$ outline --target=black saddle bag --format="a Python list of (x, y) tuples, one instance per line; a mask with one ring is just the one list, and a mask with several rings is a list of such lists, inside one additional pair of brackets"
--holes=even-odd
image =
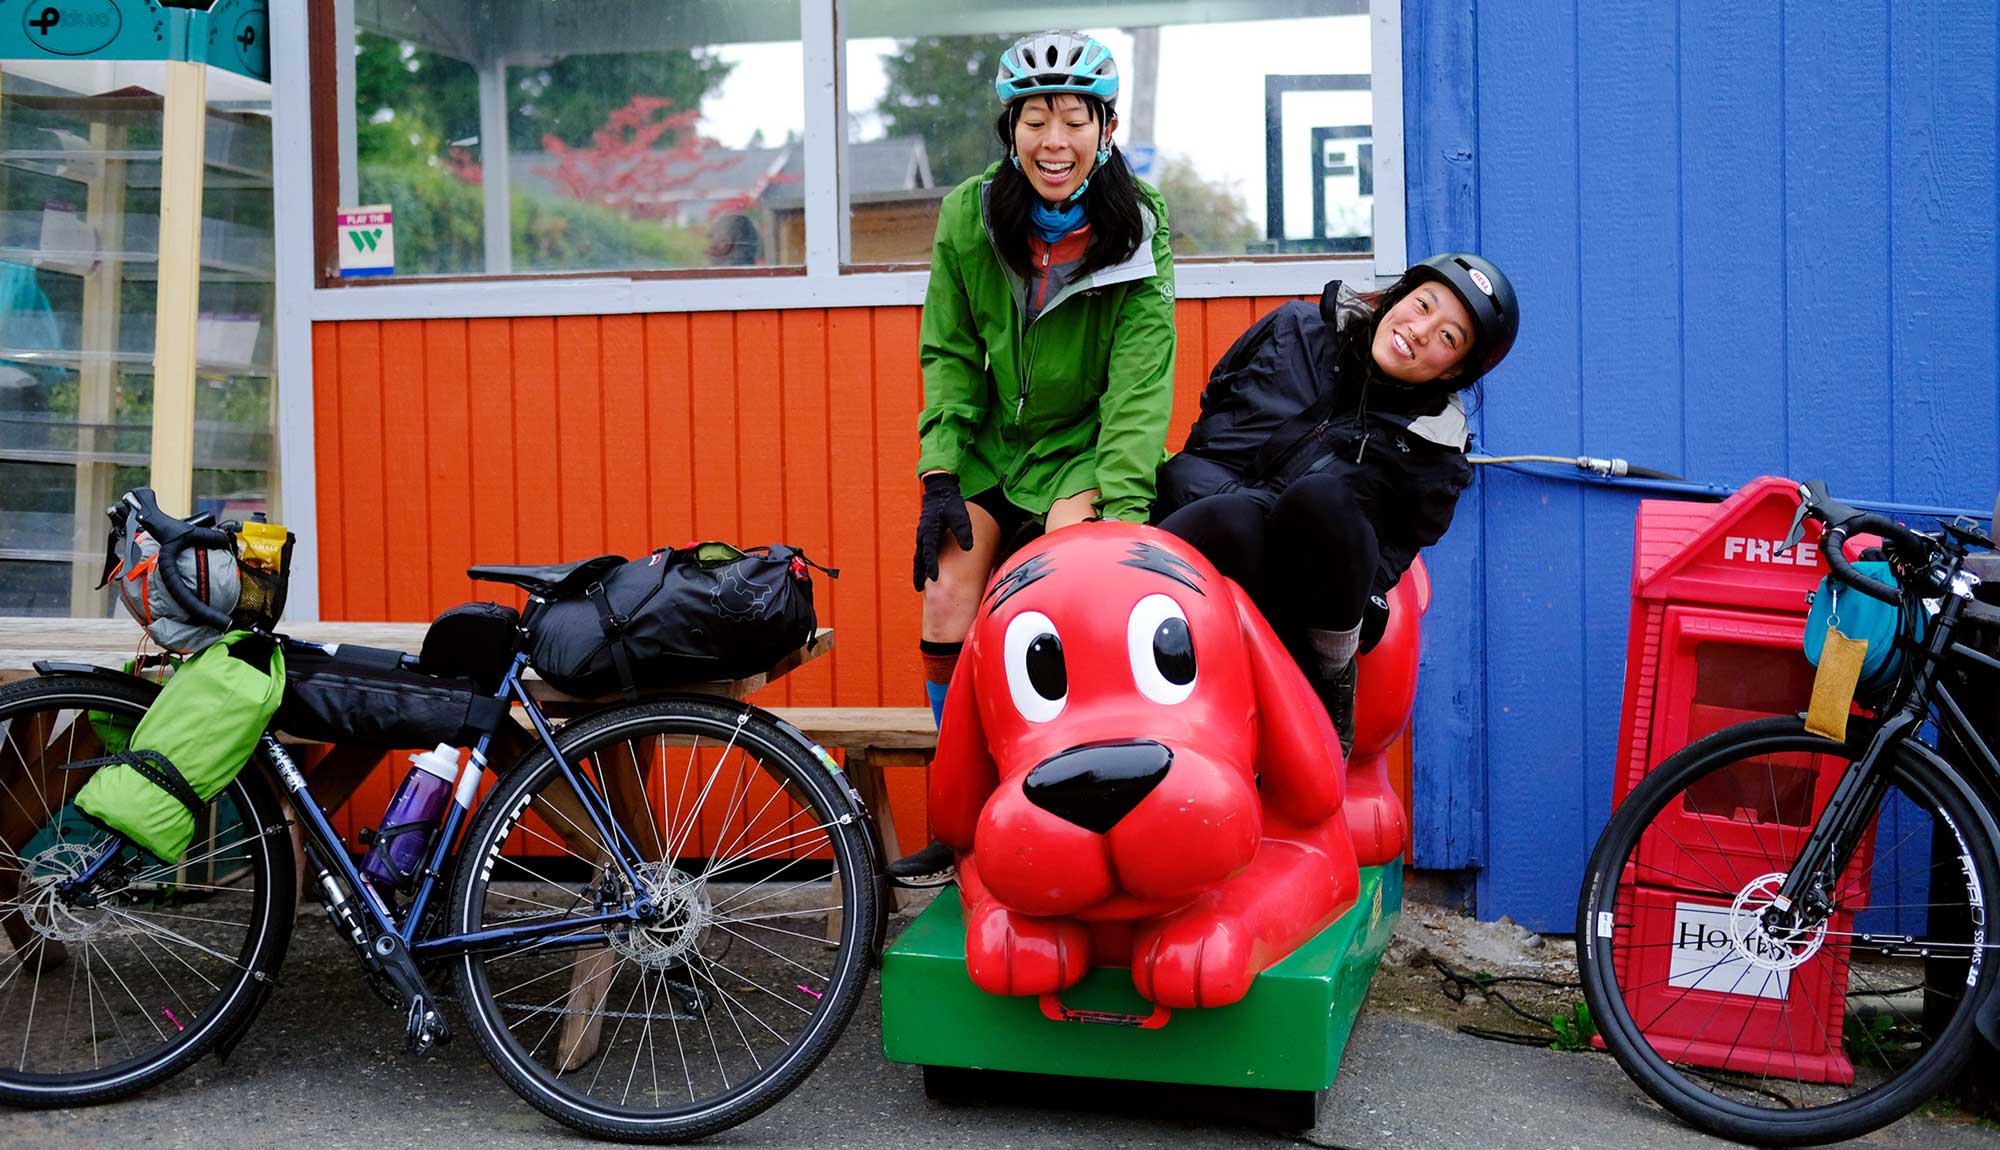
[(809, 641), (817, 628), (810, 568), (837, 577), (837, 572), (814, 564), (796, 549), (780, 544), (745, 551), (711, 541), (680, 549), (662, 549), (612, 570), (581, 595), (552, 603), (533, 619), (529, 660), (540, 676), (567, 694), (589, 697), (621, 690), (630, 698), (640, 690), (743, 677), (765, 671)]
[(341, 744), (393, 748), (427, 748), (440, 744), (466, 746), (507, 718), (508, 703), (484, 690), (470, 677), (433, 675), (399, 668), (400, 652), (342, 644), (332, 651), (294, 646), (287, 649), (285, 697), (272, 724), (278, 730), (305, 739)]

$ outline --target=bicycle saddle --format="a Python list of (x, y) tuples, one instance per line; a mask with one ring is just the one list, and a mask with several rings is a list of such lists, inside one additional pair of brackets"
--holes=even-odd
[(467, 569), (468, 576), (477, 581), (489, 581), (516, 585), (547, 599), (563, 598), (580, 592), (612, 570), (628, 561), (623, 555), (603, 555), (566, 564), (531, 566), (474, 566)]

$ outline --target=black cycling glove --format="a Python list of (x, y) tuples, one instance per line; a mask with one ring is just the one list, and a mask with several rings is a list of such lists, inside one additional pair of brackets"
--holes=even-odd
[(971, 551), (973, 544), (973, 530), (956, 475), (943, 471), (923, 477), (924, 492), (917, 529), (917, 542), (914, 560), (913, 582), (916, 590), (922, 591), (926, 582), (937, 578), (939, 571), (939, 556), (945, 534), (948, 530), (962, 550)]

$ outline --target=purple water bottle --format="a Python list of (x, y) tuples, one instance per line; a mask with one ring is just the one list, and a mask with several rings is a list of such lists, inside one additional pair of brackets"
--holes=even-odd
[(422, 868), (452, 793), (460, 765), (457, 748), (442, 743), (433, 750), (410, 756), (413, 766), (395, 792), (361, 868), (363, 875), (381, 885), (403, 889), (411, 885)]

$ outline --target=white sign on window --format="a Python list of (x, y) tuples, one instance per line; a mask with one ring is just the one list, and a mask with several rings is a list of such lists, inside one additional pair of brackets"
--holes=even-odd
[(389, 204), (339, 209), (337, 224), (341, 276), (386, 275), (394, 272), (393, 210)]
[(1789, 996), (1790, 970), (1770, 970), (1750, 962), (1731, 937), (1731, 910), (1727, 907), (1680, 902), (1676, 903), (1668, 986), (1785, 1001)]

